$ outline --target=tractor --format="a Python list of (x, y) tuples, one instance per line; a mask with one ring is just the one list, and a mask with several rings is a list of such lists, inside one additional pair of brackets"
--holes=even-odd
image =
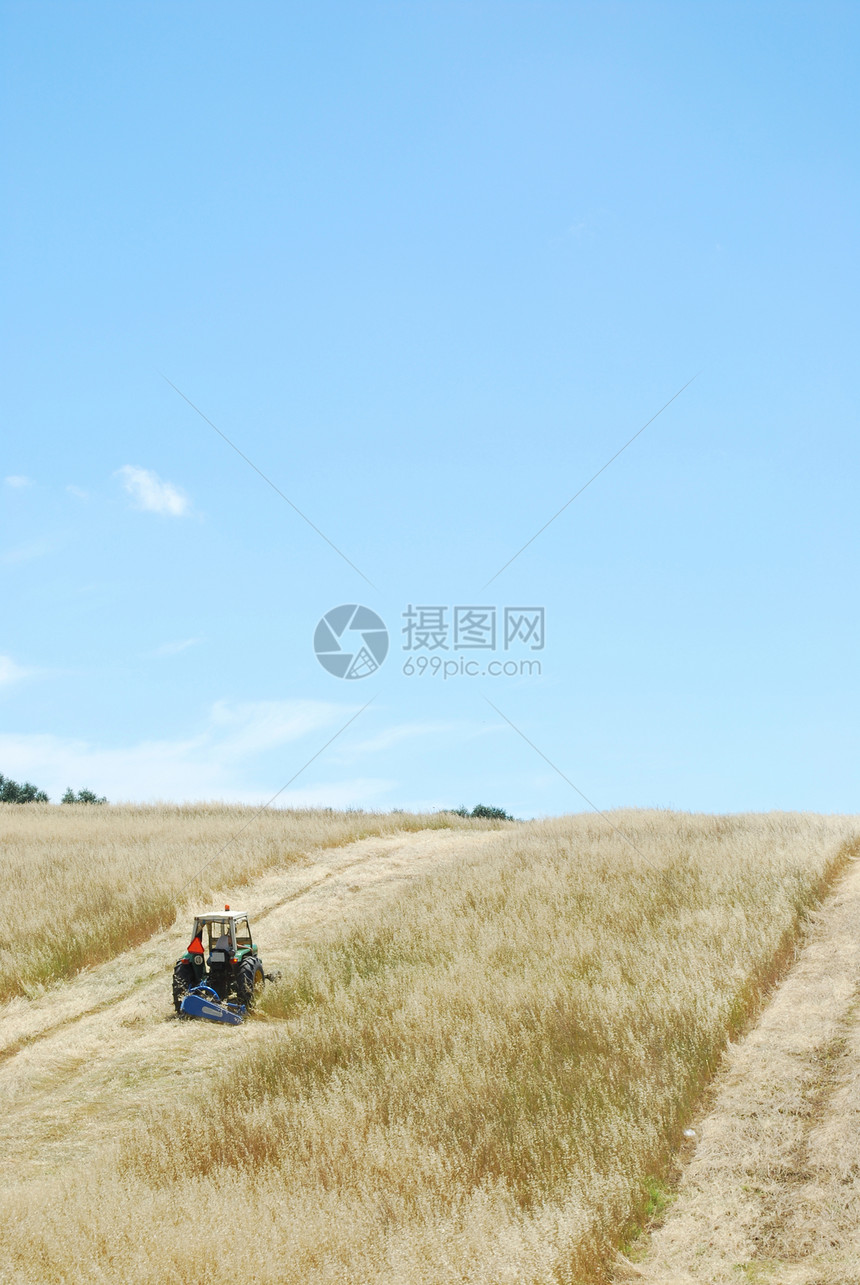
[(257, 948), (252, 939), (247, 912), (233, 912), (227, 904), (223, 912), (195, 916), (191, 943), (173, 968), (173, 999), (177, 1015), (202, 1017), (237, 1025), (254, 1006), (266, 978)]

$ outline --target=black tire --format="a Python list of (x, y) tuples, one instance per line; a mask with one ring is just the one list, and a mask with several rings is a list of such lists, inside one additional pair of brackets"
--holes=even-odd
[(176, 1012), (180, 1012), (181, 1003), (186, 993), (196, 985), (197, 981), (194, 968), (187, 960), (179, 960), (175, 966), (173, 976), (173, 999)]
[(249, 956), (242, 961), (237, 970), (236, 977), (236, 990), (238, 1002), (245, 1005), (249, 1012), (253, 1009), (264, 984), (264, 975), (262, 965), (257, 957)]

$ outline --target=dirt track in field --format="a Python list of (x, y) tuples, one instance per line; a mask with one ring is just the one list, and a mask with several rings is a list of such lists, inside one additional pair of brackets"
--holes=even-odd
[[(80, 1163), (146, 1102), (167, 1099), (179, 1084), (185, 1098), (193, 1088), (205, 1093), (205, 1078), (259, 1039), (268, 1027), (265, 1019), (254, 1019), (239, 1027), (175, 1020), (171, 994), (172, 967), (187, 943), (193, 912), (187, 913), (171, 928), (132, 950), (30, 1000), (16, 999), (0, 1008), (0, 1151), (13, 1165), (16, 1180), (52, 1172), (69, 1163)], [(433, 867), (478, 856), (495, 832), (463, 834), (434, 830), (368, 839), (310, 854), (305, 862), (268, 875), (238, 893), (225, 887), (224, 898), (235, 909), (248, 910), (266, 970), (284, 966), (298, 949), (331, 926), (392, 897)], [(200, 910), (221, 908), (217, 900)]]
[(818, 914), (799, 957), (751, 1032), (730, 1049), (709, 1097), (710, 1109), (694, 1126), (697, 1134), (677, 1197), (662, 1226), (653, 1233), (646, 1257), (637, 1264), (621, 1262), (614, 1279), (652, 1285), (718, 1285), (747, 1282), (766, 1285), (860, 1285), (860, 862), (854, 862)]

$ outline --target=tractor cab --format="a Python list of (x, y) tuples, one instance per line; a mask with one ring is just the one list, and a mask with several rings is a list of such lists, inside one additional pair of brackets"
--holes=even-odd
[(231, 914), (203, 915), (195, 918), (192, 945), (199, 942), (209, 967), (214, 963), (225, 963), (227, 958), (249, 950), (256, 953), (256, 949), (253, 944), (247, 914)]

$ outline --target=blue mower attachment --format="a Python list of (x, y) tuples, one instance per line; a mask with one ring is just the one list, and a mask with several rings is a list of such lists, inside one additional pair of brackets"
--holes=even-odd
[(242, 1024), (246, 1015), (246, 1005), (223, 1002), (215, 990), (207, 982), (203, 982), (187, 992), (182, 999), (179, 1011), (181, 1015), (202, 1018), (212, 1021), (234, 1025)]

